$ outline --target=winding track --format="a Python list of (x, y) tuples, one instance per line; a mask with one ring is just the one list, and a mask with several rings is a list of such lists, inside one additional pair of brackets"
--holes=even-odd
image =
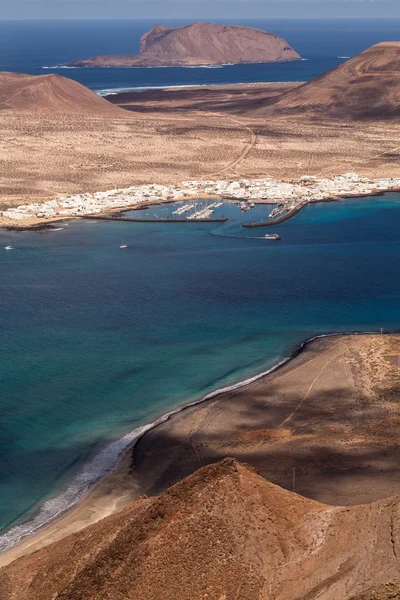
[[(257, 143), (257, 135), (252, 128), (241, 121), (232, 117), (228, 117), (233, 123), (240, 125), (244, 129), (250, 133), (250, 139), (248, 143), (237, 158), (222, 169), (216, 172), (214, 172), (210, 175), (219, 175), (233, 169), (237, 166), (246, 158)], [(225, 119), (227, 118), (225, 114), (219, 113), (215, 116), (223, 117)]]

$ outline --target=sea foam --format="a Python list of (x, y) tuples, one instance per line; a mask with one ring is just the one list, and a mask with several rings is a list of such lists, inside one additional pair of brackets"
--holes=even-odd
[(216, 390), (197, 400), (176, 409), (165, 414), (152, 423), (138, 427), (118, 440), (109, 444), (84, 465), (80, 472), (74, 478), (63, 492), (56, 496), (45, 501), (38, 513), (32, 520), (22, 523), (12, 528), (7, 532), (0, 536), (0, 552), (8, 549), (15, 545), (23, 538), (33, 533), (77, 504), (82, 497), (92, 487), (115, 469), (121, 457), (129, 448), (133, 448), (140, 438), (148, 431), (166, 421), (172, 416), (181, 412), (186, 409), (211, 399), (221, 394), (242, 388), (276, 370), (291, 358), (286, 358), (270, 369), (236, 384)]
[(71, 482), (65, 491), (45, 502), (40, 509), (37, 515), (31, 520), (12, 528), (0, 537), (0, 552), (8, 549), (15, 545), (23, 538), (31, 534), (77, 504), (81, 498), (92, 487), (115, 469), (121, 457), (129, 448), (133, 448), (139, 440), (145, 433), (163, 423), (173, 416), (190, 407), (195, 406), (222, 394), (240, 389), (260, 379), (277, 370), (292, 359), (312, 341), (328, 337), (336, 337), (344, 335), (358, 335), (377, 334), (376, 330), (367, 332), (348, 332), (323, 334), (317, 335), (302, 343), (292, 355), (283, 359), (273, 367), (238, 383), (216, 390), (199, 399), (180, 407), (165, 414), (152, 423), (138, 427), (118, 440), (108, 445), (86, 463), (78, 474)]

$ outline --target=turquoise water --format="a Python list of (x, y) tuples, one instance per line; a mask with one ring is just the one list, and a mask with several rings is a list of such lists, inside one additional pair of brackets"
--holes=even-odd
[[(89, 480), (110, 465), (112, 450), (83, 472), (81, 468), (107, 444), (173, 408), (269, 368), (288, 355), (306, 338), (329, 332), (399, 329), (400, 257), (400, 195), (392, 194), (384, 197), (311, 205), (286, 223), (272, 229), (282, 236), (280, 243), (259, 239), (267, 230), (245, 230), (240, 223), (265, 218), (271, 207), (259, 206), (249, 213), (241, 213), (236, 205), (226, 204), (219, 211), (230, 218), (226, 224), (148, 224), (77, 221), (56, 232), (0, 232), (0, 248), (10, 243), (16, 250), (0, 253), (1, 396), (0, 401), (0, 524), (3, 530), (36, 514), (41, 502), (64, 489), (78, 472), (85, 474), (71, 487), (69, 497), (46, 504), (47, 517), (75, 499)], [(166, 216), (173, 208), (156, 206), (151, 212)], [(122, 236), (129, 247), (119, 250)]]

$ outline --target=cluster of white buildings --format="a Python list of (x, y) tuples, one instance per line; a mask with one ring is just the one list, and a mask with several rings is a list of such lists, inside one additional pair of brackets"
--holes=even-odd
[(77, 194), (66, 196), (36, 204), (27, 204), (14, 207), (0, 213), (2, 217), (13, 219), (27, 219), (93, 215), (116, 209), (127, 207), (134, 207), (139, 204), (146, 204), (155, 201), (159, 202), (185, 199), (191, 193), (186, 193), (175, 186), (148, 185), (144, 186), (134, 186), (101, 192)]
[(322, 179), (312, 176), (305, 176), (289, 182), (285, 182), (269, 178), (253, 180), (249, 179), (231, 180), (189, 181), (183, 182), (181, 186), (167, 185), (155, 185), (135, 186), (102, 192), (69, 195), (41, 203), (23, 205), (11, 208), (0, 213), (1, 216), (12, 220), (79, 216), (100, 214), (115, 209), (121, 209), (154, 202), (179, 201), (206, 195), (232, 198), (243, 201), (276, 203), (289, 210), (300, 203), (343, 197), (351, 195), (361, 196), (394, 189), (400, 189), (400, 178), (391, 178), (372, 180), (350, 173), (344, 175)]
[(391, 178), (375, 180), (370, 180), (353, 173), (349, 173), (344, 175), (323, 179), (312, 176), (304, 176), (296, 180), (285, 182), (270, 178), (257, 180), (242, 179), (235, 181), (213, 181), (185, 182), (186, 186), (192, 191), (202, 189), (204, 193), (224, 197), (234, 198), (241, 201), (264, 202), (281, 204), (289, 208), (305, 201), (317, 201), (354, 195), (360, 196), (372, 194), (376, 192), (387, 191), (400, 188), (400, 178)]

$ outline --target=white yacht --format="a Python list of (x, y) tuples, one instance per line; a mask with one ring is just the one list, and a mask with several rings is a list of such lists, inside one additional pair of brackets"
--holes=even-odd
[(279, 240), (282, 238), (279, 235), (274, 233), (275, 234), (265, 234), (264, 239), (273, 240)]
[(128, 247), (126, 243), (125, 245), (123, 238), (120, 246), (120, 249), (124, 249)]
[(9, 250), (13, 250), (14, 248), (12, 246), (8, 245), (9, 246), (5, 246), (4, 249), (8, 251)]

